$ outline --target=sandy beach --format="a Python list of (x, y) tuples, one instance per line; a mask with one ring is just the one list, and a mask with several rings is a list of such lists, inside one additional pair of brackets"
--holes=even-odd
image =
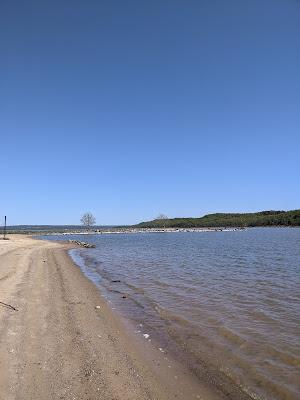
[(68, 256), (67, 251), (72, 245), (38, 240), (22, 235), (11, 235), (7, 241), (0, 240), (0, 400), (26, 399), (108, 399), (196, 399), (209, 400), (231, 398), (245, 398), (234, 389), (215, 387), (213, 378), (202, 383), (186, 369), (166, 354), (162, 353), (153, 344), (130, 333), (121, 318), (110, 309), (98, 290), (81, 272)]

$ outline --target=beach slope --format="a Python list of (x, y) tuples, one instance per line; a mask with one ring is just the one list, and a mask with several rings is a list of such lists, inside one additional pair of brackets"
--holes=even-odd
[(142, 349), (135, 337), (127, 332), (117, 314), (111, 311), (95, 286), (83, 275), (78, 267), (73, 264), (66, 251), (72, 245), (38, 240), (22, 235), (11, 235), (8, 241), (0, 241), (0, 400), (25, 399), (49, 400), (54, 399), (82, 399), (127, 400), (142, 399), (218, 399), (225, 398), (222, 394), (212, 391), (173, 363), (171, 368), (167, 367), (164, 354), (152, 353)]

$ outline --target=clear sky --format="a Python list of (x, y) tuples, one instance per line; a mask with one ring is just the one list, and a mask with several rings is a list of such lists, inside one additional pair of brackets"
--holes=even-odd
[(127, 224), (151, 219), (159, 213), (175, 216), (199, 216), (207, 213), (300, 208), (300, 1), (296, 0), (106, 0), (50, 0), (22, 1), (0, 0), (0, 185), (0, 218), (6, 213), (9, 224), (78, 224), (82, 213), (88, 210), (94, 213), (99, 224)]

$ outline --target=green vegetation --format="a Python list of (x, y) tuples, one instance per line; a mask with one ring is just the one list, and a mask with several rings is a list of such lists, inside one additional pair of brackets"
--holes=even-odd
[(143, 222), (137, 225), (138, 228), (177, 228), (200, 227), (245, 227), (268, 226), (300, 226), (300, 210), (293, 210), (291, 211), (265, 211), (254, 213), (218, 213), (205, 215), (204, 217), (198, 218), (185, 218), (163, 219), (157, 219), (147, 222)]

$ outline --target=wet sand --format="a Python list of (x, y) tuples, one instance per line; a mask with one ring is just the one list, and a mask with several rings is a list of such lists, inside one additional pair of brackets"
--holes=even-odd
[(231, 399), (242, 399), (246, 398), (237, 388), (229, 387), (227, 382), (215, 384), (216, 377), (208, 376), (202, 382), (168, 355), (159, 351), (152, 343), (135, 336), (129, 332), (121, 318), (110, 309), (96, 287), (83, 275), (78, 267), (74, 265), (67, 253), (72, 245), (38, 240), (22, 235), (11, 235), (7, 241), (0, 240), (0, 361), (0, 400), (26, 399), (73, 399), (89, 400), (98, 399), (110, 400), (127, 399), (200, 399), (204, 400)]

